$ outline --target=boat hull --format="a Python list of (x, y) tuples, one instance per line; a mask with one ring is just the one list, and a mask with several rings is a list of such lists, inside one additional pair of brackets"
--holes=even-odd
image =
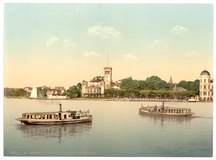
[(183, 117), (190, 117), (194, 114), (192, 112), (190, 113), (169, 113), (157, 112), (153, 112), (155, 111), (150, 112), (146, 110), (140, 108), (139, 111), (139, 113), (145, 115), (160, 116), (168, 116)]
[(48, 120), (32, 119), (27, 119), (19, 118), (15, 120), (17, 120), (21, 122), (22, 123), (29, 125), (53, 125), (66, 124), (70, 124), (85, 123), (92, 122), (92, 117), (86, 117), (88, 118), (73, 119), (57, 120)]

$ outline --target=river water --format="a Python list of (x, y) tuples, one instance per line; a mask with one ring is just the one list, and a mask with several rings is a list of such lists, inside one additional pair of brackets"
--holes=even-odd
[[(59, 101), (51, 100), (38, 100), (16, 99), (4, 99), (4, 155), (9, 156), (86, 156), (90, 157), (94, 156), (123, 157), (211, 157), (213, 152), (213, 103), (193, 103), (167, 102), (164, 106), (181, 107), (187, 107), (197, 114), (195, 118), (156, 117), (139, 115), (138, 109), (142, 105), (159, 105), (162, 103), (154, 102), (105, 101), (83, 101), (63, 100)], [(21, 116), (22, 112), (59, 111), (58, 103), (62, 103), (63, 110), (89, 110), (93, 117), (93, 123), (70, 125), (24, 125), (14, 119)]]

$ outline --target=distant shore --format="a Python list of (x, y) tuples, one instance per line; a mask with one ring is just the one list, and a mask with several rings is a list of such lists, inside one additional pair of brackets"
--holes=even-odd
[[(82, 98), (66, 99), (49, 99), (45, 98), (43, 99), (33, 99), (36, 100), (69, 100), (74, 101), (72, 100), (85, 101), (114, 101), (131, 102), (164, 102), (162, 101), (167, 102), (179, 102), (196, 103), (213, 103), (213, 101), (203, 101), (189, 102), (189, 101), (185, 99), (179, 100), (181, 99), (162, 99), (146, 98)], [(26, 99), (31, 100), (31, 99), (24, 97), (4, 97), (4, 99)]]

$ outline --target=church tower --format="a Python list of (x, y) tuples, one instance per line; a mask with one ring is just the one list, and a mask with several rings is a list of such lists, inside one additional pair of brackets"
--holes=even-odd
[(169, 83), (169, 84), (173, 84), (172, 76), (170, 76)]
[(104, 75), (105, 89), (110, 89), (112, 86), (112, 67), (104, 67)]

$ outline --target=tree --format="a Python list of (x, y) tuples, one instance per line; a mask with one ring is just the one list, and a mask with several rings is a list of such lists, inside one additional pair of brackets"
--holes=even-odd
[(200, 84), (199, 80), (191, 81), (187, 81), (184, 80), (180, 81), (177, 85), (177, 87), (181, 87), (189, 91), (191, 91), (195, 92), (196, 95), (200, 94), (199, 93), (199, 84)]
[(46, 98), (47, 96), (47, 89), (46, 88), (38, 87), (37, 90), (39, 99), (40, 98)]
[(10, 88), (4, 88), (4, 96), (11, 97), (26, 97), (26, 98), (30, 96), (30, 93), (29, 93), (23, 89), (21, 88), (16, 89)]
[(81, 93), (82, 87), (81, 83), (79, 83), (75, 86), (74, 84), (71, 88), (70, 86), (68, 90), (66, 90), (66, 94), (68, 98), (69, 96), (70, 100), (72, 98), (76, 98), (81, 97)]
[(152, 77), (148, 77), (145, 82), (146, 82), (147, 86), (148, 86), (147, 89), (154, 90), (164, 89), (168, 89), (172, 88), (170, 86), (166, 81), (162, 80), (161, 79), (160, 77), (156, 76), (150, 76)]

